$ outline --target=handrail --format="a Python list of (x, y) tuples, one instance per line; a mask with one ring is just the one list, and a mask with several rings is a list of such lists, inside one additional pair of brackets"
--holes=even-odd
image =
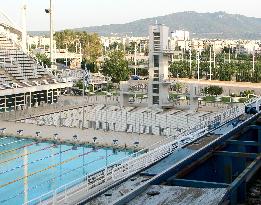
[[(27, 58), (33, 61), (35, 65), (40, 66), (48, 75), (57, 80), (60, 80), (56, 77), (58, 76), (53, 75), (49, 70), (42, 66), (37, 64), (36, 60), (35, 59), (31, 53), (29, 52), (25, 52), (22, 50), (22, 46), (14, 39), (9, 35), (6, 33), (0, 33), (1, 34), (5, 36), (7, 40), (11, 42), (17, 49), (18, 47), (18, 51), (23, 53)], [(28, 78), (23, 74), (22, 72), (23, 77)], [(19, 62), (17, 62), (19, 66), (18, 67), (20, 68)], [(33, 69), (38, 69), (37, 67)], [(18, 61), (17, 58), (16, 61)]]
[[(4, 52), (8, 53), (5, 55), (5, 58), (9, 59), (11, 62), (10, 64), (15, 66), (15, 68), (19, 73), (22, 77), (26, 78), (23, 73), (19, 64), (15, 58), (11, 57), (10, 52), (9, 50), (5, 49), (4, 48)], [(3, 67), (9, 71), (11, 69), (9, 68)], [(5, 64), (7, 64), (6, 62)]]

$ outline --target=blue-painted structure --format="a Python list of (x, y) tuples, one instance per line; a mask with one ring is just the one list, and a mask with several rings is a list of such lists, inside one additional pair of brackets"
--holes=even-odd
[(212, 142), (203, 147), (198, 150), (189, 150), (189, 146), (188, 146), (178, 153), (174, 153), (155, 165), (144, 171), (142, 174), (154, 177), (146, 183), (138, 187), (127, 195), (119, 199), (115, 204), (125, 204), (145, 191), (150, 185), (160, 185), (189, 187), (202, 188), (226, 188), (227, 190), (224, 198), (220, 199), (220, 204), (227, 202), (232, 205), (245, 202), (247, 186), (251, 179), (261, 168), (261, 126), (256, 123), (261, 114), (251, 109), (245, 111), (250, 114), (249, 118), (245, 120), (236, 119), (214, 130), (210, 135), (216, 137)]
[(185, 166), (173, 176), (167, 179), (167, 180), (170, 185), (183, 186), (202, 188), (227, 188), (228, 190), (227, 194), (224, 200), (229, 200), (231, 204), (244, 203), (246, 198), (246, 185), (249, 180), (249, 176), (252, 176), (260, 168), (261, 162), (261, 127), (253, 125), (248, 127), (239, 135), (233, 135), (232, 137), (215, 147), (214, 150), (204, 155), (194, 162), (190, 161), (192, 163), (188, 166)]

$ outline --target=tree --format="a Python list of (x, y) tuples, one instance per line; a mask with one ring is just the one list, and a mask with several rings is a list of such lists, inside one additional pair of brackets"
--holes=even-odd
[(38, 53), (37, 52), (36, 57), (38, 61), (43, 63), (45, 65), (43, 66), (51, 67), (51, 63), (50, 59), (44, 54)]
[(96, 63), (96, 61), (101, 55), (102, 57), (102, 52), (103, 50), (100, 38), (97, 33), (91, 34), (90, 34), (86, 32), (78, 32), (71, 30), (63, 30), (65, 31), (55, 33), (55, 38), (57, 47), (61, 49), (66, 49), (67, 47), (69, 52), (76, 52), (77, 43), (78, 45), (78, 53), (79, 51), (79, 43), (81, 43), (83, 58), (84, 59), (88, 61), (90, 63)]
[(180, 93), (182, 90), (184, 86), (182, 83), (176, 83), (174, 86), (174, 91), (177, 91), (175, 92)]
[[(185, 61), (176, 61), (178, 62), (174, 62), (170, 65), (170, 69), (169, 69), (173, 76), (174, 77), (180, 76), (178, 77), (182, 78), (191, 78), (192, 76), (192, 72), (191, 74), (190, 69), (189, 62)], [(192, 69), (194, 65), (195, 64), (192, 64)]]
[(84, 69), (87, 67), (88, 70), (92, 73), (97, 73), (99, 70), (97, 64), (93, 62), (89, 61), (85, 59), (84, 58), (81, 64), (81, 68)]
[(125, 55), (123, 51), (119, 51), (115, 50), (109, 53), (107, 58), (106, 58), (104, 63), (102, 67), (102, 71), (103, 75), (111, 77), (112, 82), (114, 83), (118, 83), (121, 81), (125, 81), (129, 79), (129, 76), (131, 72), (129, 68), (128, 67), (128, 63), (125, 59)]
[(142, 76), (148, 76), (149, 74), (148, 69), (141, 68), (137, 68), (137, 75)]
[(252, 79), (251, 82), (256, 83), (260, 83), (261, 81), (261, 62), (257, 62), (255, 65), (255, 69), (252, 75)]
[(77, 81), (74, 85), (74, 87), (77, 87), (82, 90), (83, 88), (83, 82), (84, 81), (81, 80)]
[(83, 32), (81, 37), (80, 42), (82, 43), (83, 53), (83, 57), (91, 62), (96, 62), (96, 61), (102, 54), (103, 49), (101, 43), (100, 38), (97, 33), (91, 34), (87, 34), (87, 32)]
[[(76, 87), (80, 89), (81, 91), (83, 88), (83, 82), (84, 81), (81, 80), (77, 81), (75, 84), (74, 82), (74, 87)], [(85, 92), (86, 90), (93, 91), (93, 85), (89, 85), (86, 87), (85, 85)]]
[(236, 68), (235, 64), (231, 63), (220, 63), (218, 71), (218, 79), (221, 81), (231, 81), (233, 76), (235, 72), (235, 66)]
[(255, 93), (255, 91), (253, 90), (246, 90), (240, 93), (241, 95), (241, 97), (249, 97), (249, 95), (254, 95)]
[(238, 62), (237, 67), (236, 81), (241, 82), (251, 82), (252, 68), (252, 66), (250, 62)]
[(217, 96), (222, 94), (223, 92), (223, 88), (218, 86), (209, 86), (204, 88), (204, 93), (207, 94), (211, 95), (212, 96)]
[(124, 46), (123, 43), (114, 42), (114, 43), (109, 45), (109, 50), (124, 50)]

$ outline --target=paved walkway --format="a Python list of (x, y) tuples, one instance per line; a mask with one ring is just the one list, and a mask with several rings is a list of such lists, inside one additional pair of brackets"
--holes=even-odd
[[(198, 81), (197, 79), (179, 78), (179, 80), (177, 81), (184, 83), (188, 83), (201, 84), (206, 85), (204, 84), (213, 85), (217, 85), (217, 84), (221, 86), (241, 87), (249, 87), (250, 89), (253, 88), (261, 88), (261, 83), (242, 82), (228, 81), (221, 81), (215, 80), (209, 81), (211, 80), (205, 80), (201, 79)], [(176, 78), (172, 78), (172, 80), (177, 80)]]
[(181, 83), (188, 84), (196, 84), (200, 86), (211, 86), (209, 85), (222, 86), (224, 90), (224, 92), (222, 93), (229, 95), (227, 94), (235, 92), (236, 94), (240, 94), (238, 93), (245, 90), (254, 90), (256, 95), (261, 95), (261, 83), (240, 82), (230, 81), (223, 81), (211, 80), (213, 81), (207, 80), (202, 80), (202, 79), (198, 81), (197, 79), (193, 79), (181, 78), (177, 79), (172, 78), (171, 80), (175, 80), (177, 83), (177, 81)]
[[(130, 147), (134, 147), (134, 142), (139, 142), (138, 148), (146, 148), (164, 139), (162, 136), (138, 134), (134, 133), (114, 132), (107, 132), (99, 130), (90, 129), (82, 130), (78, 128), (72, 128), (49, 126), (40, 126), (32, 124), (17, 123), (13, 122), (0, 121), (0, 129), (7, 128), (4, 135), (11, 136), (18, 136), (17, 130), (23, 130), (23, 133), (21, 137), (32, 138), (37, 138), (36, 132), (40, 132), (38, 139), (42, 139), (53, 140), (54, 138), (54, 134), (58, 133), (57, 137), (59, 140), (64, 141), (82, 143), (93, 143), (93, 138), (97, 136), (96, 144), (103, 146), (112, 146), (114, 139), (118, 140), (117, 144), (122, 147), (126, 146), (132, 148)], [(77, 135), (77, 140), (74, 140), (72, 136)]]

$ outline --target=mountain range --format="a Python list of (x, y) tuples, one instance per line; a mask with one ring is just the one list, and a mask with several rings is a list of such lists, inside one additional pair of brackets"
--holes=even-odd
[(110, 36), (114, 35), (121, 36), (148, 36), (148, 27), (156, 22), (160, 24), (164, 24), (170, 27), (170, 31), (181, 30), (186, 30), (190, 32), (192, 38), (207, 38), (230, 39), (261, 39), (261, 18), (247, 17), (242, 15), (236, 14), (229, 14), (225, 12), (205, 13), (199, 13), (191, 11), (185, 12), (180, 12), (167, 15), (150, 18), (143, 19), (124, 24), (115, 24), (99, 26), (88, 27), (78, 28), (72, 30), (81, 31), (94, 32), (100, 35), (105, 36)]

